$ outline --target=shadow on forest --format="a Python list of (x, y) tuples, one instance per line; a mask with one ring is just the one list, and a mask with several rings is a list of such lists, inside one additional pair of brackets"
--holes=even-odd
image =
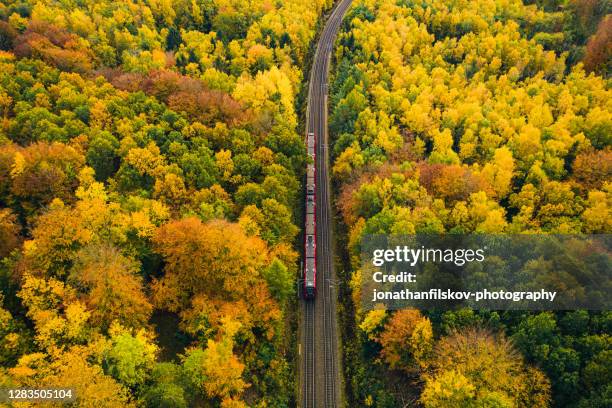
[(179, 328), (179, 316), (175, 313), (164, 311), (156, 311), (151, 318), (150, 323), (154, 325), (157, 336), (158, 344), (160, 348), (159, 360), (165, 362), (178, 360), (178, 356), (183, 353), (186, 347), (190, 344), (191, 340), (190, 336), (183, 332)]

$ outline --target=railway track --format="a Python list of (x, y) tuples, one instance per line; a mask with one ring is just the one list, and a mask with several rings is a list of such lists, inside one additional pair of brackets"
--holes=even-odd
[(330, 182), (328, 168), (329, 162), (327, 122), (328, 73), (335, 40), (343, 18), (352, 0), (340, 0), (330, 15), (322, 32), (316, 50), (309, 83), (308, 105), (306, 123), (307, 133), (312, 132), (316, 134), (316, 165), (317, 189), (316, 193), (317, 247), (317, 281), (318, 293), (314, 301), (305, 301), (302, 306), (301, 363), (301, 407), (342, 407), (340, 366), (339, 361), (339, 341), (337, 329), (335, 278), (333, 259), (333, 239)]
[[(314, 359), (315, 355), (314, 348), (314, 342), (304, 342), (304, 353), (303, 376), (304, 380), (303, 387), (303, 407), (306, 408), (314, 407), (315, 395), (315, 386)], [(304, 307), (304, 322), (303, 326), (305, 335), (305, 338), (314, 338), (314, 302), (307, 302)]]

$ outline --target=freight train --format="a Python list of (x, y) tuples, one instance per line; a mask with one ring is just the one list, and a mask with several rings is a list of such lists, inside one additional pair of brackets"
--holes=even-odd
[(303, 295), (305, 299), (313, 299), (316, 295), (316, 165), (315, 167), (316, 157), (315, 149), (316, 143), (315, 133), (308, 133), (306, 142), (308, 154), (312, 162), (307, 164), (306, 187), (306, 208), (304, 246), (305, 244), (305, 265), (303, 275)]

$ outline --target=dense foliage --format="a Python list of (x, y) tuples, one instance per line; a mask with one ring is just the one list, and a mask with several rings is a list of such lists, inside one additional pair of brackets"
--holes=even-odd
[[(305, 65), (321, 16), (333, 1), (149, 0), (1, 0), (0, 5), (0, 386), (73, 385), (79, 406), (218, 407), (284, 407), (294, 405), (293, 306), (298, 253), (293, 249), (300, 221), (300, 183), (307, 154), (298, 131), (297, 96), (303, 86)], [(610, 83), (610, 2), (602, 0), (355, 0), (343, 27), (335, 56), (336, 68), (330, 90), (334, 182), (348, 250), (347, 275), (355, 299), (359, 298), (359, 240), (364, 233), (458, 232), (531, 233), (611, 233), (612, 113)], [(345, 336), (348, 400), (356, 406), (495, 407), (605, 407), (612, 404), (612, 314), (581, 311), (558, 313), (371, 311), (352, 310), (350, 336)]]
[(354, 404), (380, 407), (409, 406), (418, 402), (427, 407), (542, 407), (546, 406), (605, 407), (612, 402), (610, 313), (526, 313), (461, 311), (421, 315), (418, 311), (360, 311), (360, 238), (366, 233), (611, 233), (612, 113), (609, 73), (609, 3), (604, 1), (538, 1), (529, 5), (517, 0), (419, 1), (356, 0), (346, 19), (337, 45), (335, 74), (331, 89), (330, 125), (333, 143), (333, 176), (339, 195), (337, 205), (346, 229), (347, 266), (354, 302), (349, 305), (346, 354), (349, 398)]
[(260, 406), (285, 407), (294, 401), (291, 322), (298, 254), (293, 246), (298, 230), (299, 189), (306, 153), (299, 133), (295, 99), (302, 85), (304, 63), (321, 14), (332, 5), (330, 0), (280, 2), (223, 0), (79, 1), (0, 1), (0, 385), (27, 386), (74, 384), (79, 406), (222, 407)]

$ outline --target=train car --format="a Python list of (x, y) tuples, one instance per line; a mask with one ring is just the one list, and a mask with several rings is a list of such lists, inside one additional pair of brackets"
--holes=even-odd
[(309, 196), (310, 197), (314, 199), (315, 195), (315, 189), (316, 185), (315, 176), (315, 168), (314, 164), (308, 164), (307, 167), (306, 191), (307, 200)]
[(314, 133), (310, 132), (307, 136), (307, 148), (309, 156), (313, 158), (314, 160), (316, 153), (316, 142)]
[(306, 187), (306, 211), (305, 224), (304, 253), (305, 257), (303, 283), (303, 295), (305, 299), (313, 299), (316, 295), (316, 168), (314, 163), (315, 155), (315, 145), (316, 141), (314, 133), (307, 134), (307, 147), (309, 156), (313, 159), (313, 163), (307, 164)]
[(306, 215), (305, 236), (305, 250), (304, 250), (306, 262), (305, 261), (304, 280), (304, 289), (303, 294), (306, 299), (311, 299), (315, 297), (316, 293), (316, 226), (315, 217), (316, 205), (314, 201), (314, 196), (308, 196), (306, 206), (307, 211)]

